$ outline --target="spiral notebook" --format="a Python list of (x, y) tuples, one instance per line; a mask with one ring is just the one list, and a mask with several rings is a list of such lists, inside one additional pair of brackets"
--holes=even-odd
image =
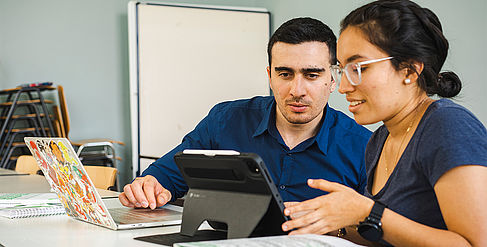
[(54, 215), (65, 214), (65, 210), (63, 205), (59, 203), (45, 203), (41, 204), (30, 204), (28, 205), (20, 204), (8, 207), (0, 208), (0, 216), (5, 217), (12, 219), (17, 218), (23, 218), (32, 217), (47, 216)]

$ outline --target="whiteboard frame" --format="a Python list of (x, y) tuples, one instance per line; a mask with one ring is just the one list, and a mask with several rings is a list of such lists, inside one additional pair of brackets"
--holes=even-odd
[(140, 104), (139, 99), (139, 72), (138, 29), (138, 7), (141, 5), (157, 5), (175, 7), (181, 7), (205, 9), (217, 10), (249, 12), (260, 13), (264, 13), (268, 14), (269, 30), (269, 38), (271, 35), (271, 14), (266, 8), (255, 8), (243, 7), (225, 6), (205, 5), (195, 4), (183, 4), (152, 1), (141, 1), (133, 0), (128, 3), (128, 30), (129, 52), (129, 70), (130, 110), (131, 124), (132, 156), (132, 174), (134, 178), (141, 174), (140, 159), (143, 158), (147, 159), (153, 157), (142, 157), (140, 154), (140, 115), (139, 108)]

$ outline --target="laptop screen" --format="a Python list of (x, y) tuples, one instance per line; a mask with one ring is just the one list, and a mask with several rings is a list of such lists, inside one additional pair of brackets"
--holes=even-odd
[(69, 141), (64, 138), (43, 138), (25, 137), (25, 141), (27, 145), (52, 188), (57, 194), (60, 200), (63, 204), (68, 215), (84, 221), (110, 228), (115, 230), (116, 226), (107, 210), (85, 170)]

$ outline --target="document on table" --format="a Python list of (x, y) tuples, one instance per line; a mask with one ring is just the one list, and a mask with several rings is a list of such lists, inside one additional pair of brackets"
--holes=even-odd
[(285, 247), (289, 246), (302, 247), (358, 247), (362, 246), (341, 238), (325, 235), (320, 235), (306, 234), (304, 235), (288, 235), (265, 237), (253, 238), (231, 239), (227, 240), (205, 241), (199, 242), (177, 243), (172, 246), (179, 247), (245, 247)]

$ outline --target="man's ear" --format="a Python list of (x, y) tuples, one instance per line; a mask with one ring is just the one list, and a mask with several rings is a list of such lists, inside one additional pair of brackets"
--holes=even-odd
[(268, 67), (267, 65), (266, 69), (268, 76), (269, 80), (269, 84), (271, 87), (271, 73), (269, 65)]

